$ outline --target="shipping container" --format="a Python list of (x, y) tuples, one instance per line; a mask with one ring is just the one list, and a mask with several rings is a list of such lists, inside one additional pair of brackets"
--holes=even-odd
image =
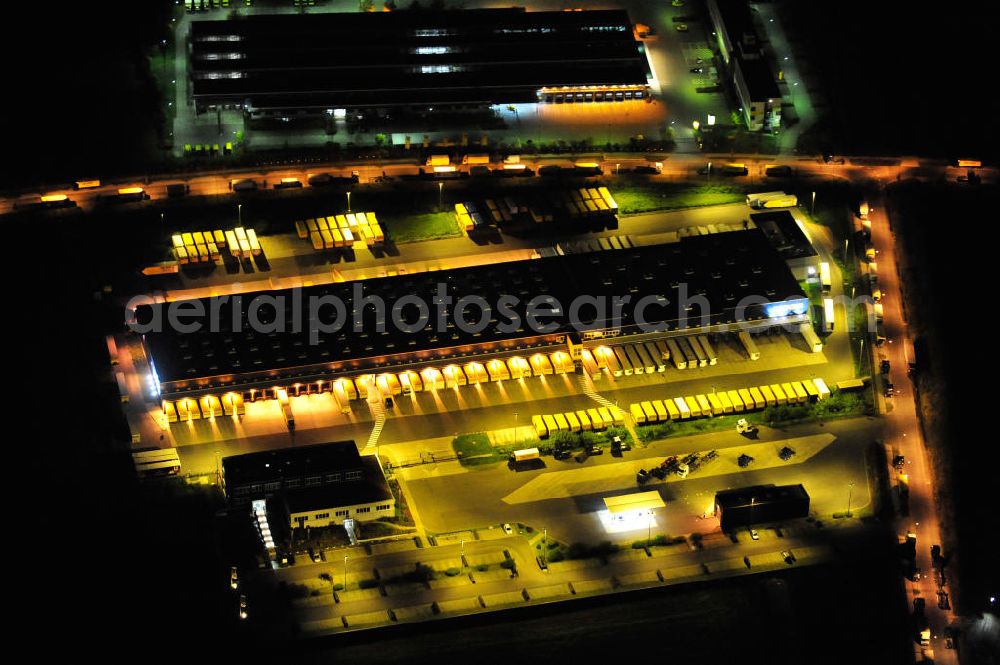
[(637, 425), (646, 424), (647, 420), (647, 416), (639, 403), (632, 403), (630, 406), (630, 412), (631, 416)]
[(664, 340), (669, 350), (670, 359), (678, 370), (682, 370), (687, 368), (687, 361), (686, 357), (681, 350), (675, 339), (669, 338), (671, 339)]
[(591, 431), (593, 428), (590, 418), (587, 414), (586, 410), (576, 410), (576, 416), (580, 423), (581, 429), (583, 431)]
[(709, 416), (714, 415), (713, 412), (712, 406), (706, 395), (702, 394), (695, 395), (695, 398), (701, 411), (701, 416)]
[(652, 359), (656, 372), (662, 372), (666, 370), (666, 361), (662, 358), (662, 354), (654, 342), (645, 342), (644, 346), (648, 356)]
[(564, 415), (568, 423), (571, 432), (579, 432), (581, 429), (581, 424), (579, 420), (576, 416), (575, 412), (565, 412)]
[[(752, 399), (753, 407), (755, 409), (762, 409), (769, 405), (768, 404), (761, 390), (757, 387), (749, 387), (749, 393)], [(748, 407), (749, 409), (749, 403), (747, 403)], [(773, 394), (772, 396), (772, 402), (773, 400)]]
[(647, 401), (642, 401), (640, 405), (648, 423), (654, 423), (658, 420), (656, 412), (651, 403)]
[(683, 337), (677, 339), (677, 343), (680, 348), (682, 354), (686, 360), (688, 368), (694, 368), (699, 367), (699, 359), (687, 338)]
[(600, 415), (604, 425), (605, 429), (614, 425), (615, 423), (615, 418), (607, 407), (598, 407), (598, 412)]
[(589, 349), (582, 349), (580, 354), (581, 356), (581, 364), (584, 371), (587, 374), (594, 380), (599, 380), (603, 375), (592, 353)]
[(766, 406), (776, 406), (778, 402), (777, 398), (770, 386), (763, 385), (758, 387), (765, 400)]
[(732, 404), (734, 412), (741, 412), (745, 410), (745, 405), (739, 391), (735, 390), (729, 390), (727, 393), (728, 398)]
[(645, 370), (645, 366), (642, 360), (639, 356), (633, 345), (626, 345), (620, 348), (622, 348), (632, 368), (635, 375), (639, 375), (643, 374)]
[(656, 414), (657, 420), (661, 422), (667, 421), (669, 419), (669, 415), (665, 406), (662, 400), (652, 400), (651, 403)]
[(592, 427), (595, 431), (600, 431), (606, 429), (607, 425), (606, 425), (597, 408), (586, 409), (589, 420), (590, 419)]
[(807, 394), (809, 401), (817, 401), (819, 397), (819, 393), (814, 383), (811, 379), (802, 380), (802, 384)]
[(707, 397), (711, 410), (711, 415), (722, 415), (724, 412), (724, 408), (720, 397), (715, 393), (707, 393), (705, 396)]
[(743, 346), (748, 356), (749, 360), (754, 361), (760, 359), (760, 354), (756, 344), (751, 334), (747, 331), (743, 330), (744, 331), (738, 331), (737, 335), (739, 340)]
[(709, 365), (716, 365), (718, 361), (717, 355), (706, 335), (702, 335), (696, 337), (708, 359)]
[(688, 344), (697, 358), (698, 366), (703, 367), (708, 365), (708, 357), (702, 348), (697, 338), (698, 337), (686, 337), (682, 338), (683, 343)]
[(624, 425), (624, 411), (620, 408), (616, 406), (611, 406), (613, 407), (608, 407), (608, 411), (614, 425)]
[(569, 431), (569, 424), (564, 414), (561, 413), (557, 413), (552, 415), (555, 419), (559, 431)]
[(822, 400), (830, 396), (830, 391), (825, 382), (822, 378), (813, 378), (813, 382), (818, 392), (818, 399)]
[(680, 412), (674, 400), (670, 398), (661, 401), (667, 412), (669, 420), (678, 420), (681, 416)]
[(536, 433), (536, 436), (540, 439), (548, 438), (548, 429), (545, 424), (542, 416), (538, 415), (534, 415), (532, 418), (532, 424)]
[(558, 425), (555, 419), (552, 415), (543, 415), (542, 418), (549, 436), (559, 431)]
[(681, 397), (677, 397), (672, 400), (679, 413), (679, 419), (686, 419), (691, 417), (691, 410), (687, 403), (685, 399)]
[(796, 395), (796, 398), (799, 403), (804, 403), (808, 401), (808, 395), (804, 387), (801, 382), (791, 382), (791, 386)]
[(684, 400), (687, 405), (689, 410), (692, 417), (699, 417), (703, 415), (701, 406), (700, 406), (699, 402), (695, 396), (685, 396)]
[(828, 262), (820, 262), (820, 274), (821, 288), (823, 293), (830, 293), (832, 286), (832, 280), (830, 267)]
[(643, 344), (638, 344), (632, 345), (642, 364), (645, 373), (651, 374), (657, 372), (657, 365)]
[(734, 407), (726, 391), (718, 391), (717, 396), (722, 405), (722, 413), (733, 413)]

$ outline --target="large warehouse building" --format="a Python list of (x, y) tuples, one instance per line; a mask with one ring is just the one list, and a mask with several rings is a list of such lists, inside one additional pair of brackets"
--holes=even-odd
[[(688, 237), (671, 244), (573, 254), (458, 269), (312, 286), (303, 289), (243, 294), (241, 298), (206, 298), (184, 305), (218, 314), (216, 331), (205, 325), (189, 333), (168, 325), (144, 334), (144, 343), (162, 395), (167, 399), (329, 380), (336, 377), (391, 371), (415, 370), (460, 359), (462, 363), (527, 352), (565, 350), (572, 343), (597, 346), (610, 336), (621, 342), (649, 337), (722, 332), (733, 326), (767, 327), (808, 321), (808, 301), (781, 255), (757, 229)], [(285, 332), (253, 330), (247, 323), (251, 316), (265, 324), (275, 319), (274, 297), (285, 301)], [(166, 321), (173, 303), (140, 306), (135, 315), (139, 322)], [(321, 309), (317, 320), (308, 320), (310, 298), (336, 298), (345, 304), (346, 318), (331, 307)], [(480, 303), (467, 308), (460, 323), (454, 305), (464, 297), (480, 298), (491, 309), (485, 317)], [(412, 301), (418, 298), (428, 305), (424, 326), (404, 333), (394, 318), (411, 328), (422, 315)], [(548, 326), (540, 331), (527, 315), (530, 302), (544, 314), (535, 320)], [(443, 293), (453, 301), (440, 321), (436, 298)], [(318, 332), (318, 323), (331, 324), (334, 316), (345, 323), (335, 332)], [(584, 302), (574, 311), (574, 299), (583, 296), (605, 305), (600, 315), (595, 304)], [(379, 297), (386, 304), (381, 314), (369, 297)], [(501, 312), (501, 297), (517, 299)], [(615, 317), (614, 297), (626, 299)], [(362, 315), (358, 327), (353, 314), (355, 304)]]
[(809, 513), (810, 498), (802, 484), (781, 486), (769, 485), (753, 486), (717, 492), (715, 500), (716, 508), (722, 530), (727, 532), (737, 528), (761, 524), (767, 524), (807, 517)]
[(560, 12), (528, 12), (521, 8), (500, 9), (248, 16), (234, 20), (192, 22), (190, 40), (190, 72), (193, 99), (199, 112), (220, 108), (243, 109), (252, 116), (280, 116), (320, 113), (339, 115), (351, 111), (389, 112), (392, 108), (425, 111), (435, 108), (470, 109), (513, 103), (621, 101), (646, 97), (649, 68), (643, 45), (635, 39), (627, 12), (620, 10)]

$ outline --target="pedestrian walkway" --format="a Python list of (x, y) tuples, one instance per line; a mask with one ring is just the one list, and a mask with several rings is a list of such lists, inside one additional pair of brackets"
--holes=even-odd
[[(620, 408), (617, 403), (613, 402), (597, 392), (592, 379), (590, 375), (584, 372), (577, 376), (581, 392), (595, 401), (602, 406), (614, 409)], [(624, 420), (624, 425), (634, 441), (637, 446), (640, 440), (634, 428), (634, 425), (629, 415), (622, 409)]]

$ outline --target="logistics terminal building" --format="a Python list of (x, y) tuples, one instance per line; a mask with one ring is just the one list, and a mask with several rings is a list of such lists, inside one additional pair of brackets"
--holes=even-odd
[[(145, 304), (136, 310), (136, 321), (149, 327), (142, 335), (160, 393), (167, 399), (295, 386), (385, 372), (416, 372), (450, 363), (489, 362), (495, 358), (557, 352), (578, 362), (582, 349), (607, 344), (722, 332), (736, 328), (766, 329), (773, 326), (809, 322), (808, 301), (782, 256), (759, 230), (751, 229), (683, 238), (677, 243), (562, 255), (449, 270), (318, 285), (302, 288), (183, 301), (185, 310), (216, 313), (196, 329), (182, 331), (168, 322), (170, 311), (180, 309), (180, 303)], [(331, 304), (310, 308), (309, 302), (343, 302), (343, 311)], [(280, 319), (285, 325), (265, 330)]]
[(474, 109), (503, 104), (549, 102), (613, 102), (645, 98), (650, 72), (643, 45), (635, 39), (628, 15), (624, 10), (528, 12), (521, 8), (500, 9), (310, 14), (306, 15), (256, 15), (233, 20), (192, 22), (190, 38), (190, 73), (193, 99), (199, 113), (224, 108), (241, 109), (256, 117), (325, 113), (342, 115), (348, 111), (374, 111), (384, 115), (392, 109), (432, 110), (436, 108)]

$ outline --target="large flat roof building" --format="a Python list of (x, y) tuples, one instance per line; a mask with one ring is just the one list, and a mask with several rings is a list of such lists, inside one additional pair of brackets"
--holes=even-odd
[[(655, 333), (667, 335), (717, 331), (748, 322), (758, 327), (808, 320), (808, 301), (781, 255), (758, 229), (686, 237), (675, 243), (542, 258), (293, 289), (187, 301), (183, 307), (216, 314), (214, 325), (207, 316), (198, 329), (186, 333), (167, 323), (169, 310), (180, 305), (167, 303), (143, 306), (136, 311), (139, 322), (163, 321), (159, 331), (146, 332), (143, 340), (164, 397), (171, 397), (329, 379), (337, 376), (412, 369), (460, 358), (465, 362), (491, 356), (566, 345), (567, 338), (582, 333), (585, 338)], [(328, 299), (345, 303), (341, 313), (331, 306), (312, 308), (308, 304)], [(464, 297), (478, 300), (461, 314), (455, 310)], [(573, 301), (582, 296), (606, 305), (600, 313), (592, 302)], [(543, 313), (533, 320), (547, 326), (532, 325), (529, 306)], [(435, 305), (442, 294), (452, 301), (448, 308)], [(283, 330), (260, 328), (284, 320)], [(335, 318), (342, 326), (328, 333), (318, 326), (333, 327)], [(613, 298), (625, 300), (616, 314)], [(428, 305), (424, 313), (413, 303), (418, 300)]]
[(707, 5), (723, 61), (727, 68), (749, 129), (753, 130), (776, 129), (780, 127), (782, 96), (775, 79), (775, 74), (758, 38), (748, 0), (708, 0)]
[(720, 526), (724, 532), (741, 527), (747, 527), (757, 524), (766, 524), (807, 517), (809, 512), (810, 498), (802, 484), (781, 486), (769, 485), (754, 486), (716, 492), (715, 498), (716, 510), (720, 518)]
[(192, 22), (190, 38), (190, 71), (192, 94), (198, 112), (218, 108), (241, 108), (254, 115), (336, 112), (340, 110), (383, 110), (402, 107), (425, 111), (432, 107), (479, 108), (490, 105), (552, 101), (568, 89), (590, 93), (589, 101), (617, 101), (645, 96), (649, 68), (642, 44), (635, 39), (627, 12), (620, 10), (528, 12), (521, 8), (498, 9), (332, 13), (301, 15), (255, 15), (232, 20)]

